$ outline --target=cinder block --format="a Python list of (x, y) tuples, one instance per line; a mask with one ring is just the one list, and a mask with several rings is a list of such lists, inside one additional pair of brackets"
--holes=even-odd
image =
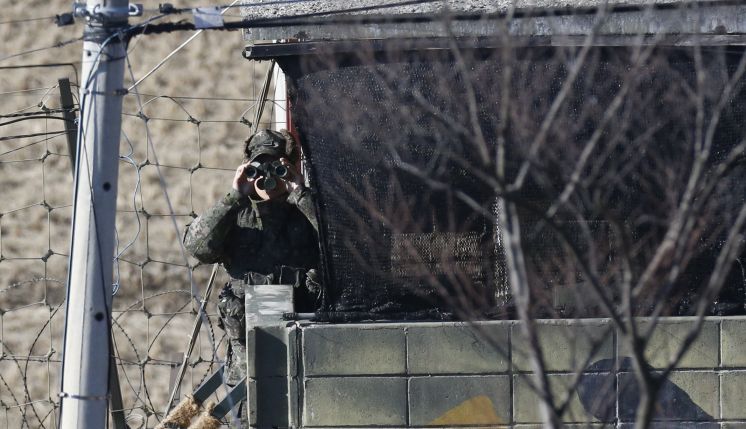
[(255, 401), (257, 407), (256, 414), (257, 425), (262, 428), (277, 427), (289, 427), (290, 415), (288, 389), (288, 379), (285, 377), (262, 377), (252, 380), (254, 384), (253, 389)]
[(406, 358), (404, 328), (379, 324), (369, 325), (321, 325), (308, 327), (303, 330), (303, 352), (304, 368), (306, 376), (327, 375), (367, 375), (406, 374)]
[(299, 366), (300, 352), (299, 348), (302, 346), (299, 344), (300, 334), (300, 327), (294, 323), (293, 324), (286, 326), (287, 340), (287, 375), (292, 377), (300, 375)]
[(300, 336), (300, 328), (295, 322), (292, 326), (288, 326), (288, 370), (289, 372), (287, 377), (288, 389), (289, 427), (298, 427), (301, 425), (300, 420), (300, 412), (301, 406), (300, 399), (300, 391), (302, 391), (302, 384), (303, 380), (299, 372), (300, 346), (299, 342)]
[(332, 378), (317, 378), (307, 379), (305, 383), (303, 421), (305, 426), (406, 426), (407, 405), (407, 378), (389, 377), (365, 377), (343, 378), (334, 377)]
[(407, 330), (407, 348), (408, 370), (410, 374), (478, 374), (508, 372), (509, 368), (509, 324), (502, 322), (469, 325), (458, 323), (426, 324), (410, 326)]
[[(566, 412), (562, 417), (563, 422), (573, 423), (612, 422), (616, 417), (616, 394), (614, 373), (586, 373), (577, 385), (577, 389), (569, 394), (574, 378), (574, 374), (548, 374), (550, 390), (556, 403), (570, 395), (570, 403)], [(514, 375), (513, 403), (516, 423), (540, 423), (541, 419), (539, 395), (530, 387), (534, 379), (527, 375)]]
[(298, 377), (288, 377), (288, 396), (289, 418), (289, 427), (301, 427), (301, 416), (300, 414), (302, 406), (300, 398), (302, 390), (302, 379)]
[[(719, 418), (719, 382), (717, 373), (704, 371), (674, 371), (664, 383), (662, 388), (657, 397), (654, 420), (677, 421), (710, 421)], [(634, 373), (619, 373), (619, 406), (620, 420), (628, 422), (634, 421), (641, 394), (636, 381)]]
[(457, 426), (510, 424), (510, 377), (506, 375), (498, 376), (478, 376), (416, 377), (410, 379), (409, 388), (409, 413), (411, 426)]
[[(664, 368), (679, 349), (684, 339), (694, 326), (695, 318), (666, 318), (659, 321), (645, 350), (645, 356), (651, 366), (657, 369)], [(680, 362), (678, 368), (694, 369), (705, 368), (716, 368), (719, 364), (719, 345), (718, 320), (705, 320), (700, 333)], [(620, 335), (619, 340), (619, 358), (632, 355), (626, 343)], [(637, 322), (641, 332), (649, 327), (649, 321), (641, 319)]]
[(288, 427), (289, 417), (288, 406), (289, 408), (287, 384), (286, 379), (282, 377), (268, 377), (257, 380), (251, 379), (248, 380), (248, 400), (250, 404), (248, 408), (249, 416), (249, 423), (251, 427), (267, 428), (272, 427)]
[(264, 326), (247, 329), (247, 352), (249, 355), (247, 360), (249, 377), (257, 377), (284, 376), (295, 373), (295, 360), (288, 357), (292, 355), (288, 351), (290, 333), (295, 327), (286, 327), (285, 324), (276, 326)]
[(723, 319), (721, 322), (721, 351), (722, 367), (746, 367), (746, 318), (739, 318), (737, 319)]
[(248, 397), (247, 402), (250, 404), (248, 408), (248, 412), (249, 424), (252, 428), (257, 426), (257, 410), (258, 412), (256, 389), (256, 384), (255, 380), (248, 379), (248, 390), (247, 388)]
[(746, 419), (746, 371), (728, 371), (720, 374), (721, 392), (722, 419)]
[[(538, 321), (535, 326), (547, 371), (576, 371), (592, 356), (590, 360), (590, 369), (604, 371), (613, 368), (614, 356), (613, 329), (608, 321), (601, 319), (596, 319), (585, 321), (572, 321), (564, 320)], [(517, 371), (531, 371), (530, 356), (527, 340), (523, 334), (521, 324), (514, 324), (511, 337), (513, 365)]]

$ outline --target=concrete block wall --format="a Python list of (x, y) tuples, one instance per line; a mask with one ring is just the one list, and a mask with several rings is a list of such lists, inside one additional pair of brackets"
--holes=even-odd
[[(475, 426), (540, 428), (539, 400), (531, 387), (532, 373), (521, 325), (510, 320), (469, 325), (460, 323), (288, 324), (283, 326), (258, 328), (249, 337), (254, 354), (250, 367), (255, 425), (262, 427), (306, 427), (310, 428), (365, 427), (434, 427)], [(591, 319), (582, 321), (550, 320), (537, 322), (538, 341), (544, 355), (550, 386), (555, 398), (569, 401), (563, 419), (569, 427), (608, 427), (631, 428), (639, 395), (627, 350), (609, 320)], [(707, 318), (697, 340), (663, 386), (657, 409), (655, 428), (746, 428), (746, 317)], [(694, 318), (664, 319), (655, 330), (646, 353), (652, 368), (663, 368), (694, 323)], [(582, 367), (583, 377), (578, 381), (574, 375)]]

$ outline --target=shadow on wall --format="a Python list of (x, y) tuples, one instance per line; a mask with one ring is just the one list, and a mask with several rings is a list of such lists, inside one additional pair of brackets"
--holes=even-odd
[[(712, 417), (699, 407), (691, 398), (688, 393), (673, 382), (667, 379), (663, 383), (655, 409), (654, 420), (683, 421), (713, 421)], [(598, 377), (583, 377), (578, 387), (578, 395), (583, 406), (588, 413), (601, 421), (613, 421), (616, 414), (616, 396), (614, 390), (607, 387), (614, 384), (615, 372), (611, 371), (604, 376)], [(625, 357), (619, 363), (619, 418), (623, 421), (634, 421), (636, 409), (639, 403), (640, 395), (639, 387), (633, 373), (625, 371), (632, 369), (633, 364), (630, 357)], [(592, 363), (586, 370), (590, 372), (608, 371), (614, 368), (614, 359), (603, 359)]]

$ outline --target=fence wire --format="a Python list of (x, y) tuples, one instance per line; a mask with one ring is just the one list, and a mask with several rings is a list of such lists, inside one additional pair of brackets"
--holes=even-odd
[[(130, 93), (125, 97), (120, 153), (119, 190), (117, 209), (112, 333), (126, 420), (132, 428), (154, 427), (161, 418), (188, 340), (212, 267), (202, 265), (182, 252), (181, 241), (185, 226), (229, 189), (231, 177), (242, 156), (243, 139), (247, 137), (256, 114), (262, 82), (253, 82), (253, 76), (263, 76), (266, 64), (246, 63), (245, 67), (249, 92), (230, 97), (204, 96), (186, 91), (181, 94)], [(73, 180), (57, 85), (52, 82), (39, 88), (24, 89), (0, 87), (0, 182), (4, 197), (0, 206), (0, 428), (53, 428), (57, 425), (65, 311), (65, 300), (72, 211)], [(207, 323), (203, 324), (178, 396), (189, 393), (224, 359), (223, 331), (216, 327), (215, 293), (208, 307)], [(263, 118), (268, 119), (282, 102), (269, 97)], [(217, 287), (228, 279), (222, 271), (216, 280)], [(271, 120), (261, 123), (261, 127), (274, 127)]]

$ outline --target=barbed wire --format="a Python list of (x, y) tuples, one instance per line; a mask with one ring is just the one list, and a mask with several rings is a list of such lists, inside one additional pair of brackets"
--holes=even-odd
[(251, 101), (255, 102), (259, 100), (252, 98), (245, 98), (223, 97), (204, 97), (181, 95), (170, 95), (166, 96), (162, 95), (155, 95), (147, 93), (137, 92), (142, 96), (158, 98), (163, 98), (165, 97), (176, 100), (189, 100), (212, 101), (227, 101), (246, 102)]
[[(194, 216), (196, 199), (193, 186), (205, 182), (193, 178), (202, 171), (222, 174), (233, 171), (234, 166), (206, 163), (203, 154), (202, 129), (209, 124), (223, 125), (234, 123), (241, 127), (252, 126), (245, 115), (260, 104), (255, 97), (201, 97), (197, 95), (131, 94), (138, 106), (138, 112), (123, 115), (138, 121), (145, 129), (145, 141), (134, 138), (123, 128), (122, 141), (126, 144), (119, 160), (130, 167), (122, 172), (134, 178), (122, 195), (130, 207), (119, 207), (118, 213), (135, 218), (124, 230), (117, 227), (114, 284), (116, 294), (112, 331), (116, 362), (124, 390), (126, 419), (147, 424), (159, 420), (165, 395), (159, 392), (171, 388), (163, 382), (179, 360), (168, 354), (165, 345), (184, 335), (180, 325), (195, 317), (203, 317), (203, 330), (193, 357), (188, 362), (189, 375), (182, 384), (188, 389), (200, 383), (222, 359), (221, 348), (225, 348), (225, 336), (217, 337), (214, 332), (214, 303), (205, 315), (195, 313), (199, 303), (197, 280), (192, 276), (201, 268), (189, 261), (179, 239), (179, 218), (189, 219)], [(0, 135), (0, 142), (41, 138), (9, 147), (0, 154), (0, 164), (19, 172), (31, 171), (25, 165), (41, 165), (41, 177), (25, 181), (26, 185), (41, 184), (35, 192), (7, 195), (0, 212), (0, 278), (10, 283), (0, 284), (3, 306), (0, 310), (0, 389), (9, 392), (0, 399), (0, 418), (5, 420), (7, 427), (55, 427), (55, 411), (59, 408), (58, 387), (53, 381), (61, 372), (60, 308), (64, 305), (63, 282), (54, 278), (65, 271), (70, 244), (57, 238), (69, 229), (69, 222), (60, 224), (55, 218), (67, 218), (71, 213), (69, 171), (70, 155), (63, 148), (61, 138), (68, 134), (63, 130), (50, 130), (48, 123), (63, 120), (59, 115), (67, 111), (48, 102), (58, 85), (0, 92), (0, 96), (20, 98), (36, 97), (36, 103), (0, 112), (0, 126), (35, 127), (28, 132)], [(170, 122), (194, 127), (196, 163), (188, 166), (172, 162), (160, 162), (149, 123)], [(162, 167), (189, 173), (187, 209), (176, 209), (169, 196), (168, 185)], [(168, 207), (166, 211), (155, 209), (142, 193), (143, 171), (155, 168)], [(153, 224), (169, 218), (180, 249), (180, 259), (174, 259), (161, 249), (155, 252), (153, 236), (164, 231)], [(238, 114), (229, 118), (198, 118), (184, 103), (229, 103)], [(176, 106), (183, 116), (170, 118), (155, 114), (149, 117), (145, 114), (159, 99)], [(1, 57), (1, 61), (67, 45), (82, 40), (78, 38)], [(33, 69), (41, 67), (72, 66), (76, 76), (73, 87), (77, 87), (77, 68), (71, 63), (4, 66), (14, 69)], [(62, 201), (50, 183), (59, 183), (61, 178), (65, 182), (67, 201)], [(138, 283), (140, 298), (122, 309), (116, 302), (129, 302)], [(190, 282), (189, 290), (164, 288), (175, 281), (183, 284), (183, 280)], [(40, 383), (38, 365), (46, 367), (46, 383)], [(9, 326), (24, 322), (24, 329), (8, 332)], [(23, 241), (28, 235), (37, 237), (33, 245)], [(130, 60), (132, 46), (126, 58), (133, 82)], [(76, 98), (76, 106), (72, 111), (84, 115)], [(18, 204), (29, 197), (37, 200), (29, 204)], [(9, 372), (4, 362), (11, 363), (16, 370)], [(37, 210), (45, 216), (32, 221)], [(22, 264), (33, 264), (34, 269), (24, 269)], [(35, 335), (30, 335), (29, 324), (34, 325)], [(43, 236), (30, 232), (42, 228)], [(87, 89), (93, 81), (81, 83)], [(154, 287), (162, 291), (148, 294)]]
[[(117, 227), (114, 282), (117, 292), (112, 322), (113, 341), (128, 421), (143, 422), (149, 427), (160, 419), (165, 405), (168, 375), (181, 361), (168, 353), (183, 337), (185, 324), (197, 317), (200, 283), (206, 277), (201, 265), (190, 262), (181, 246), (179, 226), (196, 215), (196, 204), (203, 204), (193, 187), (205, 185), (204, 171), (217, 178), (234, 170), (234, 166), (205, 158), (204, 127), (235, 124), (240, 129), (250, 129), (251, 124), (245, 116), (259, 105), (255, 91), (245, 97), (154, 94), (132, 92), (126, 96), (135, 102), (138, 111), (125, 113), (122, 119), (137, 121), (123, 126), (121, 164), (126, 167), (120, 173), (121, 198), (117, 213), (128, 218)], [(0, 419), (9, 427), (55, 427), (55, 412), (59, 406), (57, 378), (61, 368), (61, 318), (65, 311), (57, 311), (64, 303), (64, 283), (54, 278), (63, 277), (67, 268), (69, 219), (72, 209), (71, 200), (70, 157), (63, 144), (66, 131), (49, 129), (65, 110), (50, 101), (59, 85), (46, 85), (42, 87), (0, 92), (0, 96), (14, 97), (21, 101), (33, 96), (38, 101), (17, 107), (19, 102), (6, 103), (4, 111), (0, 111), (1, 125), (13, 125), (17, 133), (0, 135), (0, 141), (29, 141), (7, 147), (0, 154), (0, 163), (11, 176), (14, 172), (29, 179), (20, 179), (30, 191), (7, 194), (0, 211), (0, 293), (4, 300), (0, 312)], [(226, 336), (214, 333), (215, 309), (213, 302), (208, 309), (194, 354), (188, 362), (188, 375), (181, 385), (185, 391), (197, 385), (222, 361)], [(159, 160), (156, 150), (169, 141), (155, 136), (152, 125), (158, 122), (192, 128), (195, 144), (188, 149), (179, 144), (177, 150), (193, 152), (194, 163), (186, 165), (167, 157)], [(156, 173), (164, 194), (170, 194), (166, 175), (172, 171), (187, 174), (189, 179), (179, 185), (183, 198), (163, 205), (154, 201), (165, 197), (143, 192), (144, 177)], [(186, 104), (220, 103), (236, 113), (226, 117), (201, 117)], [(170, 222), (177, 243), (162, 244), (163, 222)], [(172, 117), (158, 114), (169, 103), (178, 114)], [(133, 127), (134, 123), (145, 129), (145, 139)], [(32, 174), (29, 165), (40, 166), (40, 174)], [(77, 102), (73, 111), (83, 115)], [(216, 142), (209, 141), (207, 147), (215, 147)], [(22, 329), (10, 328), (22, 324)]]

